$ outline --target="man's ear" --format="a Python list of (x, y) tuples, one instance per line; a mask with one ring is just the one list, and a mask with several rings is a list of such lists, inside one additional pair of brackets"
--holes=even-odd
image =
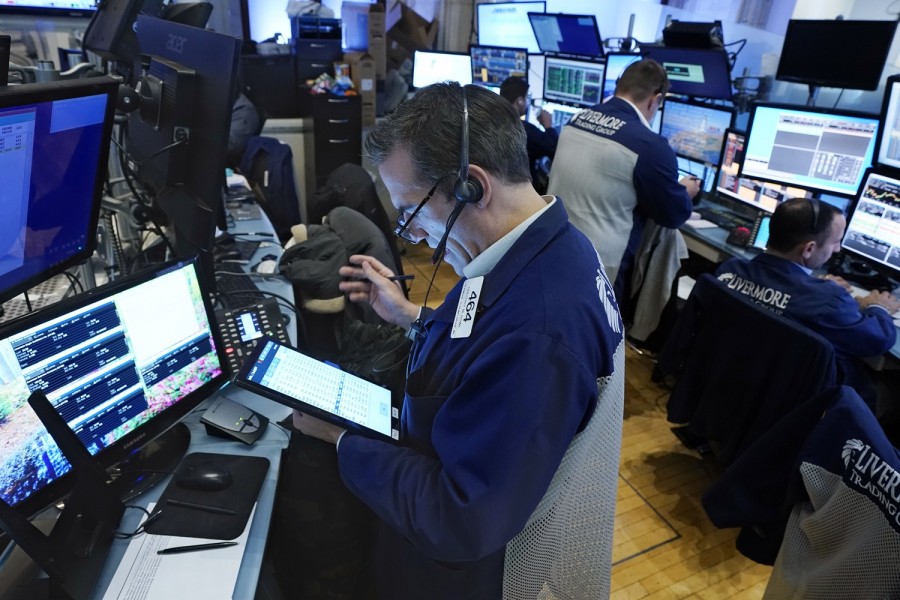
[(490, 177), (486, 171), (479, 166), (470, 164), (469, 169), (469, 179), (477, 179), (481, 184), (483, 191), (482, 198), (474, 205), (480, 208), (484, 208), (490, 203), (492, 195), (492, 182)]
[(816, 249), (817, 245), (816, 241), (811, 240), (803, 244), (802, 249), (802, 254), (803, 258), (809, 258)]

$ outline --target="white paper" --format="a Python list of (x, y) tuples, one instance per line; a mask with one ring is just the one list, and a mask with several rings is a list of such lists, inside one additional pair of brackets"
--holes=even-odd
[(714, 223), (703, 219), (687, 220), (686, 224), (696, 229), (710, 228), (719, 227)]
[[(165, 548), (215, 542), (220, 540), (159, 535), (143, 534), (132, 539), (102, 600), (169, 600), (176, 598), (189, 597), (193, 600), (219, 600), (232, 597), (256, 508), (255, 504), (244, 530), (235, 540), (238, 544), (230, 547), (168, 555), (158, 555), (157, 551)], [(152, 513), (153, 505), (147, 508)]]

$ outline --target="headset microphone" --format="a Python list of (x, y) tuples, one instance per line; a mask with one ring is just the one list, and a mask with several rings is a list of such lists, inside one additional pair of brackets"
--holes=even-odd
[(479, 179), (469, 179), (469, 139), (468, 106), (465, 86), (462, 87), (463, 112), (460, 151), (460, 166), (457, 180), (454, 185), (453, 190), (457, 203), (448, 219), (444, 234), (435, 249), (432, 259), (432, 264), (436, 264), (442, 258), (450, 231), (462, 210), (468, 204), (478, 203), (483, 198), (484, 190)]

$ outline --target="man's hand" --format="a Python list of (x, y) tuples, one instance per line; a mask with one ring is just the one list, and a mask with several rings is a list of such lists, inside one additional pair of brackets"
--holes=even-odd
[(822, 278), (831, 281), (837, 284), (841, 287), (846, 291), (851, 294), (853, 293), (853, 286), (842, 277), (829, 274), (825, 274)]
[(339, 274), (348, 279), (339, 283), (339, 289), (347, 295), (352, 302), (368, 302), (379, 316), (388, 322), (407, 329), (417, 317), (419, 310), (418, 306), (406, 299), (399, 283), (386, 279), (395, 274), (374, 257), (362, 255), (354, 255), (349, 258), (351, 264), (340, 268)]
[(539, 114), (537, 119), (541, 126), (546, 130), (552, 127), (552, 114), (542, 109)]
[(292, 417), (292, 423), (294, 427), (305, 435), (319, 439), (326, 442), (336, 444), (339, 438), (345, 429), (306, 414), (294, 409)]
[(702, 179), (692, 176), (686, 176), (679, 181), (680, 184), (685, 187), (689, 195), (692, 199), (695, 198), (700, 191), (701, 187)]
[(889, 313), (893, 314), (900, 310), (900, 302), (888, 292), (872, 291), (869, 295), (857, 298), (857, 300), (861, 308), (865, 308), (872, 305), (877, 305), (887, 309)]

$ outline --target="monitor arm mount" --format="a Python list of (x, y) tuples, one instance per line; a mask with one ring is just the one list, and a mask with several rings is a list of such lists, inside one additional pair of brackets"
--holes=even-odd
[(734, 79), (733, 84), (736, 91), (733, 95), (733, 103), (739, 114), (747, 111), (751, 103), (755, 101), (762, 101), (767, 100), (773, 84), (773, 79), (771, 75), (761, 76), (749, 76), (749, 70), (745, 68), (742, 75)]

